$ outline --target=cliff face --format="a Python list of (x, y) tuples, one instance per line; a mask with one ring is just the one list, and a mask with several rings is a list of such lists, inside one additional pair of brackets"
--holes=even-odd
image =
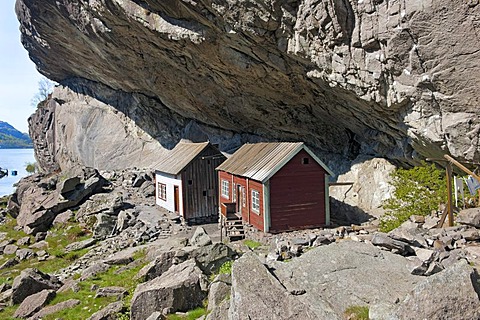
[[(360, 154), (379, 156), (402, 162), (412, 162), (419, 156), (437, 156), (447, 151), (461, 159), (480, 160), (478, 137), (480, 122), (477, 104), (480, 93), (476, 79), (480, 73), (480, 42), (478, 38), (480, 11), (478, 0), (422, 1), (343, 0), (195, 1), (92, 0), (88, 1), (52, 0), (17, 0), (16, 9), (21, 25), (23, 43), (41, 73), (85, 97), (90, 96), (112, 106), (134, 122), (145, 135), (165, 145), (181, 137), (180, 132), (192, 118), (203, 126), (271, 139), (302, 140), (322, 150), (353, 159)], [(75, 109), (75, 121), (100, 121)], [(105, 91), (109, 87), (110, 94), (94, 94)]]

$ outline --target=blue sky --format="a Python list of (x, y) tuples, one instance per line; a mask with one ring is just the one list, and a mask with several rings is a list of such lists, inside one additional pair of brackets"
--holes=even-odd
[(32, 98), (38, 90), (38, 82), (42, 77), (36, 70), (34, 63), (29, 59), (27, 51), (23, 47), (20, 40), (19, 24), (14, 10), (15, 0), (0, 0), (0, 120), (5, 121), (9, 123), (22, 132), (28, 132), (27, 118), (36, 110), (31, 104)]

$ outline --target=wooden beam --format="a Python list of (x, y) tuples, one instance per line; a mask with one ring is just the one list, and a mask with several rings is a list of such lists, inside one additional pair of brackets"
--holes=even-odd
[(446, 167), (446, 171), (447, 191), (447, 209), (449, 221), (449, 226), (453, 226), (453, 210), (452, 191), (453, 193), (452, 186), (452, 180), (453, 176), (452, 171), (453, 171), (452, 166), (453, 165), (449, 162)]
[(330, 185), (328, 186), (341, 186), (352, 185), (355, 183), (353, 182), (332, 182), (328, 184)]
[(477, 175), (471, 171), (459, 162), (452, 157), (448, 155), (444, 155), (444, 158), (455, 165), (456, 166), (466, 173), (470, 175), (480, 182), (480, 176)]

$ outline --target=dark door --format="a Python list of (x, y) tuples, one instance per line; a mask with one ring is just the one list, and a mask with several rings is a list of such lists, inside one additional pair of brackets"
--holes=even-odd
[(179, 213), (179, 188), (178, 186), (174, 186), (174, 207), (175, 213)]

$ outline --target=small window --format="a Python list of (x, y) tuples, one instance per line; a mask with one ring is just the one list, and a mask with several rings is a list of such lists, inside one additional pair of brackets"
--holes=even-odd
[(252, 210), (257, 213), (261, 212), (260, 211), (260, 208), (259, 193), (257, 190), (252, 190), (251, 194), (252, 198)]
[(204, 197), (207, 196), (207, 191), (203, 191), (203, 195)]
[(193, 184), (193, 180), (188, 180), (188, 185), (192, 185)]
[(158, 198), (162, 200), (166, 201), (166, 185), (162, 183), (158, 182)]
[(309, 158), (302, 158), (302, 164), (305, 165), (309, 164)]
[(225, 180), (222, 180), (221, 191), (222, 197), (229, 199), (229, 181)]

